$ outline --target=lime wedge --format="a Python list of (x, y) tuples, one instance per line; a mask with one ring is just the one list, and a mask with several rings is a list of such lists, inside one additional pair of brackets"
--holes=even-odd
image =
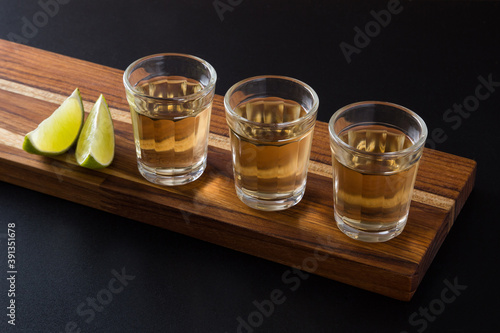
[(110, 165), (114, 157), (115, 145), (114, 130), (113, 123), (110, 111), (104, 96), (101, 94), (89, 114), (84, 124), (78, 140), (75, 153), (77, 162), (81, 166), (93, 169), (97, 169), (106, 167)]
[(78, 87), (51, 115), (40, 123), (36, 129), (30, 132), (25, 136), (22, 148), (29, 153), (47, 156), (52, 156), (61, 154), (67, 151), (77, 140), (84, 120), (84, 110)]

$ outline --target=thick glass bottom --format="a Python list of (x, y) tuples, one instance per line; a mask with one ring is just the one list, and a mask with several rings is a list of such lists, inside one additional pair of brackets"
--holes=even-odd
[(387, 230), (377, 230), (371, 231), (356, 229), (349, 223), (348, 218), (342, 217), (335, 211), (335, 219), (338, 227), (343, 233), (352, 238), (358, 240), (366, 242), (384, 242), (394, 238), (401, 234), (406, 224), (407, 220), (407, 215), (402, 219), (396, 222), (396, 224), (391, 228)]
[(145, 165), (138, 161), (138, 169), (142, 176), (147, 180), (152, 183), (161, 185), (174, 186), (187, 184), (194, 181), (200, 177), (203, 173), (206, 167), (206, 157), (202, 162), (190, 168), (175, 169), (171, 168), (152, 168)]
[(252, 192), (248, 192), (236, 186), (237, 197), (238, 196), (240, 200), (248, 206), (255, 209), (263, 211), (275, 211), (284, 210), (293, 206), (300, 202), (304, 194), (305, 190), (305, 184), (297, 190), (287, 196), (282, 195), (268, 196), (270, 195), (263, 196), (259, 196)]

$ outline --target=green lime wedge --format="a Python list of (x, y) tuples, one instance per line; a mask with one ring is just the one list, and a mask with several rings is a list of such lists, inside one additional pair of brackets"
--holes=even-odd
[(101, 94), (89, 114), (84, 124), (78, 140), (75, 153), (77, 162), (80, 166), (93, 169), (103, 168), (109, 166), (114, 158), (115, 144), (114, 130), (113, 123), (110, 111), (104, 96)]
[(84, 120), (84, 108), (78, 87), (51, 115), (40, 123), (36, 129), (30, 132), (25, 136), (22, 148), (29, 153), (47, 156), (59, 155), (67, 151), (77, 140)]

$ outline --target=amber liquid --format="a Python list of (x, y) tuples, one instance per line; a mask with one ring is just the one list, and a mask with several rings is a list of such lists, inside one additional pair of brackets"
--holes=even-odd
[[(333, 162), (334, 192), (334, 201), (335, 213), (348, 225), (359, 230), (370, 231), (380, 231), (392, 229), (399, 223), (406, 220), (417, 170), (418, 163), (409, 164), (406, 159), (398, 158), (375, 161), (364, 158), (357, 154), (340, 152), (334, 155)], [(345, 142), (356, 149), (367, 152), (378, 153), (396, 152), (410, 147), (413, 143), (405, 134), (395, 129), (379, 125), (373, 125), (354, 128), (339, 136)]]
[[(206, 160), (207, 144), (211, 107), (197, 108), (195, 103), (145, 103), (139, 107), (131, 107), (131, 115), (133, 119), (135, 143), (138, 160), (142, 167), (157, 174), (174, 175), (191, 170), (201, 165)], [(182, 97), (195, 93), (203, 88), (202, 84), (194, 80), (176, 76), (156, 78), (139, 84), (136, 88), (145, 94), (151, 96), (166, 98)]]
[(233, 150), (233, 158), (236, 186), (247, 195), (266, 200), (273, 200), (290, 196), (301, 190), (305, 187), (312, 136), (312, 128), (305, 133), (297, 126), (281, 130), (274, 129), (270, 126), (257, 126), (261, 124), (278, 124), (295, 120), (305, 115), (306, 111), (297, 103), (273, 97), (254, 99), (238, 107), (235, 112), (245, 118), (258, 124), (245, 126), (241, 128), (243, 135), (238, 134), (231, 128), (230, 137)]

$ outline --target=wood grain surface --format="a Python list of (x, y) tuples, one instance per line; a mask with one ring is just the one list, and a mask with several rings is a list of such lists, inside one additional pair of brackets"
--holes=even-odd
[[(207, 169), (200, 179), (190, 184), (176, 187), (164, 187), (151, 184), (142, 178), (137, 170), (131, 122), (122, 82), (123, 71), (25, 46), (0, 40), (0, 180), (194, 237), (394, 298), (409, 301), (413, 295), (473, 188), (476, 166), (475, 161), (425, 148), (417, 178), (408, 223), (403, 233), (395, 239), (381, 244), (364, 243), (350, 239), (338, 230), (333, 217), (331, 163), (327, 125), (319, 121), (315, 128), (306, 192), (301, 202), (296, 206), (282, 212), (262, 212), (249, 208), (239, 201), (235, 193), (227, 129), (221, 95), (215, 97), (212, 115)], [(77, 165), (72, 151), (55, 158), (48, 158), (26, 153), (21, 148), (24, 135), (49, 116), (76, 87), (80, 88), (87, 114), (102, 92), (110, 105), (115, 127), (116, 145), (115, 160), (110, 167), (95, 171), (82, 168)]]

